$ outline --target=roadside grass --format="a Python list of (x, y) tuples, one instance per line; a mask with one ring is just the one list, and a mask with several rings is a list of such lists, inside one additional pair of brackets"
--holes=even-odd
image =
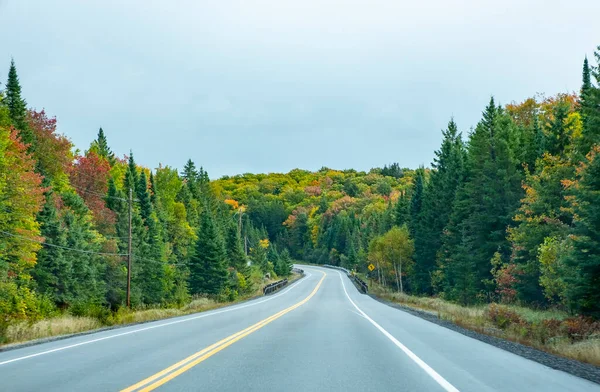
[(370, 280), (369, 285), (370, 292), (380, 298), (435, 315), (439, 318), (477, 332), (509, 340), (533, 347), (553, 354), (591, 364), (600, 367), (600, 322), (581, 317), (574, 317), (566, 312), (554, 309), (546, 310), (540, 310), (514, 305), (502, 305), (493, 303), (486, 305), (464, 306), (434, 297), (420, 297), (392, 292), (375, 283)]
[[(33, 322), (22, 322), (9, 325), (5, 331), (4, 336), (0, 336), (0, 346), (34, 340), (95, 330), (104, 327), (130, 324), (153, 321), (207, 311), (230, 305), (263, 295), (262, 286), (280, 279), (271, 279), (258, 285), (249, 293), (239, 297), (233, 301), (219, 302), (214, 299), (206, 297), (196, 297), (180, 308), (168, 307), (142, 307), (131, 310), (124, 307), (115, 312), (110, 312), (105, 309), (98, 317), (82, 316), (76, 316), (66, 313), (49, 318)], [(300, 278), (300, 274), (293, 273), (288, 279), (290, 283)]]
[(90, 317), (80, 317), (67, 315), (66, 315), (38, 321), (32, 324), (24, 322), (8, 326), (5, 337), (6, 343), (12, 343), (44, 338), (61, 335), (77, 333), (95, 329), (103, 327), (103, 325), (98, 319)]

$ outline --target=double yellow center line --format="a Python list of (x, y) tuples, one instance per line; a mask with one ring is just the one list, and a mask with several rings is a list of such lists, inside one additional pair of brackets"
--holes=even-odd
[(305, 299), (243, 330), (233, 334), (207, 347), (163, 370), (127, 388), (120, 391), (123, 392), (131, 392), (136, 391), (140, 392), (151, 391), (180, 375), (210, 357), (248, 335), (260, 329), (268, 324), (308, 302), (318, 291), (326, 275), (324, 272), (323, 276), (309, 295)]

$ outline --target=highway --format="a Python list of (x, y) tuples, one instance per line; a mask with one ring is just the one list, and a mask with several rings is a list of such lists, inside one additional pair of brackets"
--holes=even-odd
[(116, 329), (32, 346), (0, 353), (0, 391), (6, 391), (169, 391), (510, 391), (600, 391), (600, 385), (544, 366), (388, 306), (358, 292), (348, 278), (336, 270), (305, 266), (306, 277), (274, 294), (229, 307), (182, 317)]

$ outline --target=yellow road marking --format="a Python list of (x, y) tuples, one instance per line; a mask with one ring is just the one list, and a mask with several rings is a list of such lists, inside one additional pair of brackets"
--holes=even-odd
[[(153, 375), (119, 392), (131, 392), (143, 387), (140, 392), (151, 391), (171, 380), (229, 346), (266, 325), (308, 302), (316, 293), (319, 289), (326, 275), (323, 271), (323, 276), (309, 295), (301, 301), (243, 330), (233, 334), (213, 344)], [(152, 382), (152, 384), (145, 387), (144, 386)]]

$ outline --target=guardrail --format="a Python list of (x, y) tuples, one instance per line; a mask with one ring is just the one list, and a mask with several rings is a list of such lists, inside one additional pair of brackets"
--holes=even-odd
[(336, 269), (345, 272), (349, 278), (353, 281), (359, 290), (360, 291), (365, 294), (368, 292), (368, 286), (366, 282), (365, 282), (356, 275), (351, 272), (345, 268), (331, 265), (323, 265), (324, 267), (329, 268)]
[(324, 267), (329, 268), (336, 269), (344, 272), (348, 275), (352, 274), (351, 273), (350, 271), (342, 267), (330, 265), (325, 264)]
[(267, 295), (287, 285), (288, 281), (287, 279), (284, 279), (279, 281), (271, 283), (267, 285), (263, 288), (263, 295)]
[(351, 278), (356, 284), (360, 291), (364, 293), (365, 295), (368, 291), (368, 286), (366, 282), (365, 282), (357, 276), (356, 275), (352, 275)]
[(293, 269), (292, 267), (292, 272), (298, 273), (300, 274), (304, 274), (304, 271), (302, 269), (294, 267)]

